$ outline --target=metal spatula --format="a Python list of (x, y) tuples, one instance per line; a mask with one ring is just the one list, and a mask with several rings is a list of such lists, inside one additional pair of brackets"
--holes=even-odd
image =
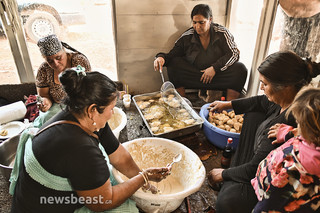
[(161, 75), (162, 81), (164, 83), (165, 83), (163, 73), (161, 68), (159, 71)]
[(163, 100), (166, 105), (165, 105), (167, 109), (173, 118), (177, 118), (176, 117), (175, 113), (176, 114), (170, 105), (169, 101), (168, 100), (168, 96), (172, 94), (175, 95), (176, 90), (175, 89), (174, 85), (169, 81), (167, 81), (163, 83), (160, 90), (161, 94), (161, 96)]

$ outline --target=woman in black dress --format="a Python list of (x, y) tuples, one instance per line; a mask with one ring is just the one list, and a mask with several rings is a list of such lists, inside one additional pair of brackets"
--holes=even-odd
[(258, 164), (274, 149), (280, 145), (272, 144), (273, 138), (268, 138), (269, 128), (277, 123), (284, 123), (292, 126), (296, 126), (295, 120), (292, 115), (286, 118), (285, 113), (297, 94), (303, 86), (308, 85), (312, 79), (320, 73), (319, 64), (312, 62), (308, 60), (304, 60), (294, 53), (289, 51), (284, 52), (277, 52), (269, 55), (259, 67), (261, 87), (265, 94), (261, 96), (257, 96), (224, 102), (220, 101), (216, 101), (211, 104), (213, 111), (220, 111), (224, 109), (234, 109), (236, 114), (240, 114), (245, 113), (244, 122), (236, 152), (232, 159), (231, 166), (229, 169), (215, 169), (211, 170), (208, 176), (209, 181), (212, 185), (217, 183), (224, 182), (218, 196), (216, 206), (216, 211), (220, 213), (230, 212), (234, 213), (239, 212), (244, 213), (251, 212), (257, 201), (256, 195), (249, 181), (254, 178)]

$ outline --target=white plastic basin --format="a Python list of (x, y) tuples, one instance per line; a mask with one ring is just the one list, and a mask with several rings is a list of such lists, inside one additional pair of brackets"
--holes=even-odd
[(119, 135), (121, 130), (126, 126), (127, 121), (127, 117), (125, 113), (119, 108), (118, 107), (114, 107), (113, 112), (114, 110), (114, 113), (111, 118), (108, 122), (109, 125), (111, 129), (115, 136), (119, 139)]
[[(171, 175), (161, 182), (153, 184), (159, 188), (162, 192), (161, 194), (153, 194), (149, 192), (144, 192), (140, 189), (131, 197), (144, 212), (152, 213), (153, 212), (171, 212), (178, 208), (185, 198), (191, 194), (199, 190), (205, 179), (206, 173), (205, 168), (197, 155), (187, 147), (177, 142), (167, 139), (153, 137), (155, 138), (143, 138), (137, 139), (123, 143), (123, 146), (129, 151), (133, 158), (141, 169), (146, 169), (152, 167), (163, 167), (170, 163), (176, 154), (181, 153), (183, 156), (181, 161), (173, 165)], [(128, 179), (113, 167), (113, 174), (116, 180), (120, 183)]]

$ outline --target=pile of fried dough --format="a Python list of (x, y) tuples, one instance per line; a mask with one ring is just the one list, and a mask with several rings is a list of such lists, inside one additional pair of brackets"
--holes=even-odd
[(169, 95), (167, 99), (167, 96), (165, 101), (163, 97), (141, 101), (137, 101), (137, 104), (143, 114), (144, 118), (148, 123), (152, 132), (155, 134), (165, 133), (190, 126), (196, 124), (196, 120), (192, 116), (182, 105), (177, 97), (173, 95)]
[(243, 115), (235, 115), (235, 113), (233, 110), (228, 112), (224, 110), (220, 113), (214, 112), (209, 112), (208, 120), (211, 124), (221, 129), (231, 132), (236, 133), (240, 133), (242, 128), (243, 122)]

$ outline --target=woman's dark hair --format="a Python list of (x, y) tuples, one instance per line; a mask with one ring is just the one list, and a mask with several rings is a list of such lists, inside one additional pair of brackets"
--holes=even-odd
[(212, 11), (210, 7), (208, 6), (210, 5), (204, 4), (200, 4), (196, 5), (193, 9), (191, 13), (191, 19), (193, 19), (193, 16), (197, 15), (201, 15), (205, 17), (206, 19), (210, 19), (212, 16)]
[(64, 42), (61, 41), (62, 47), (66, 49), (70, 50), (76, 53), (78, 53), (82, 55), (87, 58), (86, 55), (85, 55), (79, 51), (72, 47), (68, 44)]
[(92, 104), (96, 104), (98, 112), (102, 113), (105, 106), (108, 106), (118, 96), (117, 85), (113, 81), (103, 74), (96, 72), (88, 72), (86, 73), (82, 72), (78, 72), (73, 69), (68, 69), (59, 75), (59, 79), (67, 95), (62, 102), (66, 105), (66, 110), (79, 114), (83, 114), (85, 109)]
[(294, 86), (298, 92), (303, 86), (307, 85), (311, 82), (312, 78), (316, 77), (320, 72), (320, 67), (318, 63), (312, 62), (308, 59), (303, 59), (293, 52), (291, 51), (282, 51), (271, 54), (267, 57), (261, 64), (258, 68), (258, 70), (275, 88), (279, 87), (288, 86)]

